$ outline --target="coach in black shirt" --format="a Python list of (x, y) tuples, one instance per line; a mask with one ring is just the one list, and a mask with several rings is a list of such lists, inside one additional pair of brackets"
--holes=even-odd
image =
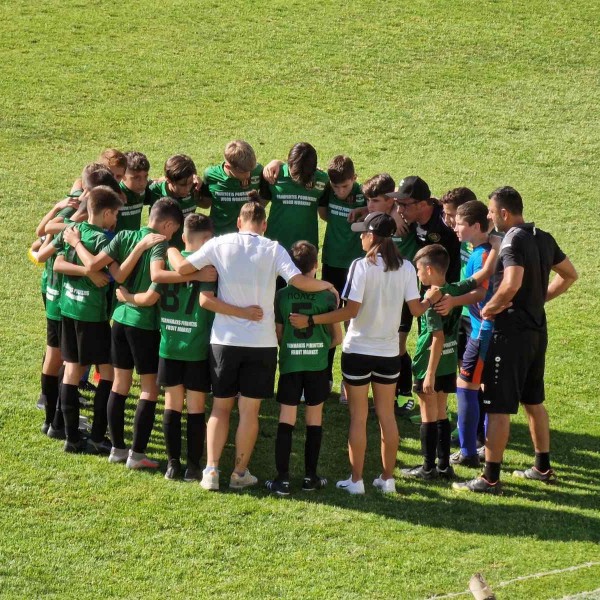
[[(544, 406), (544, 376), (547, 330), (544, 304), (567, 290), (577, 278), (575, 268), (550, 234), (536, 228), (533, 223), (525, 223), (523, 217), (523, 204), (520, 194), (510, 186), (496, 189), (490, 196), (489, 216), (497, 230), (506, 234), (500, 248), (495, 278), (496, 292), (482, 310), (482, 318), (494, 320), (494, 333), (486, 356), (483, 377), (484, 390), (483, 401), (488, 417), (485, 452), (486, 462), (482, 476), (466, 483), (453, 484), (456, 489), (500, 494), (499, 476), (503, 453), (508, 441), (510, 425), (510, 414), (516, 414), (520, 402), (527, 412), (530, 430), (535, 450), (535, 466), (524, 471), (514, 471), (515, 476), (547, 482), (557, 479), (550, 466), (549, 452), (550, 439), (548, 414)], [(550, 271), (557, 274), (549, 284)]]

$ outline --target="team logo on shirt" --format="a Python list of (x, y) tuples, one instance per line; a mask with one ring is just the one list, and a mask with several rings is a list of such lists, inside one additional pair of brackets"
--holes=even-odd
[(439, 242), (441, 238), (441, 236), (437, 233), (430, 233), (427, 235), (427, 239), (432, 242), (435, 243)]
[(314, 187), (315, 189), (320, 191), (324, 190), (325, 186), (325, 183), (321, 181), (316, 181), (314, 185)]
[(260, 180), (260, 175), (255, 175), (250, 178), (250, 181), (252, 185), (256, 185), (259, 184)]

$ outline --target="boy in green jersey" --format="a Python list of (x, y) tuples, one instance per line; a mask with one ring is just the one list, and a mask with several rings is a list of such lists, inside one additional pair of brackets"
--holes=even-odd
[(235, 140), (228, 143), (224, 152), (224, 163), (209, 167), (204, 172), (201, 193), (202, 199), (199, 205), (205, 208), (210, 207), (210, 217), (214, 225), (216, 235), (220, 235), (237, 232), (237, 221), (241, 208), (248, 200), (248, 193), (252, 190), (259, 190), (262, 178), (262, 165), (258, 164), (254, 150), (248, 142), (241, 140)]
[(106, 428), (106, 405), (113, 378), (113, 371), (110, 362), (110, 327), (105, 290), (96, 286), (88, 277), (81, 277), (80, 268), (74, 268), (78, 263), (77, 247), (80, 246), (93, 253), (101, 251), (109, 242), (103, 230), (113, 228), (122, 202), (115, 192), (105, 186), (98, 186), (88, 193), (89, 220), (73, 227), (77, 232), (73, 246), (62, 232), (53, 242), (57, 255), (54, 265), (54, 271), (63, 274), (62, 288), (59, 305), (62, 322), (60, 340), (61, 354), (66, 366), (60, 391), (61, 405), (65, 427), (66, 439), (64, 449), (68, 452), (80, 452), (88, 447), (88, 442), (79, 436), (79, 401), (78, 384), (86, 367), (92, 364), (99, 365), (100, 380), (94, 399), (94, 420), (89, 448), (96, 452), (107, 452), (107, 445), (104, 439)]
[[(277, 400), (281, 405), (275, 448), (276, 477), (266, 482), (266, 488), (278, 495), (290, 494), (289, 467), (293, 432), (301, 396), (304, 395), (306, 406), (305, 474), (302, 489), (309, 492), (326, 486), (327, 480), (317, 475), (317, 468), (322, 436), (322, 416), (323, 404), (329, 394), (328, 351), (342, 341), (341, 324), (323, 325), (313, 325), (309, 317), (309, 327), (303, 330), (293, 328), (288, 319), (289, 313), (299, 313), (311, 315), (334, 311), (337, 306), (337, 300), (331, 292), (327, 291), (311, 293), (303, 292), (291, 285), (277, 291), (275, 302), (275, 315), (277, 336), (280, 344), (279, 359), (279, 376)], [(318, 267), (318, 252), (315, 246), (306, 241), (299, 241), (292, 246), (291, 255), (293, 261), (303, 275), (314, 278)]]
[(147, 158), (143, 153), (135, 151), (130, 151), (125, 154), (127, 161), (127, 167), (124, 175), (120, 183), (121, 188), (125, 196), (126, 201), (119, 213), (119, 217), (115, 228), (115, 232), (126, 230), (136, 230), (140, 228), (141, 224), (141, 216), (144, 205), (150, 205), (150, 195), (147, 190), (148, 186), (148, 177), (150, 169), (150, 164)]
[[(421, 417), (421, 449), (424, 460), (422, 465), (402, 470), (404, 476), (429, 480), (439, 476), (450, 480), (454, 475), (453, 469), (450, 465), (450, 424), (446, 411), (448, 394), (456, 392), (456, 375), (458, 363), (457, 352), (457, 336), (461, 310), (458, 307), (445, 316), (438, 314), (432, 306), (419, 318), (419, 333), (415, 355), (413, 359), (414, 389), (419, 398)], [(460, 296), (478, 287), (477, 282), (472, 278), (456, 283), (447, 283), (445, 278), (450, 259), (447, 250), (439, 244), (431, 244), (421, 249), (415, 256), (415, 263), (418, 277), (422, 286), (436, 286), (442, 295)]]
[[(115, 369), (115, 378), (108, 402), (109, 429), (112, 445), (109, 462), (127, 462), (128, 468), (157, 468), (159, 464), (146, 458), (145, 451), (153, 426), (158, 391), (156, 380), (158, 366), (159, 328), (157, 306), (137, 306), (124, 302), (118, 302), (114, 310), (111, 350), (112, 363)], [(76, 247), (79, 257), (87, 268), (98, 270), (114, 262), (129, 266), (135, 257), (135, 267), (124, 277), (114, 277), (119, 283), (123, 283), (128, 291), (133, 293), (146, 292), (151, 284), (151, 266), (154, 261), (164, 260), (168, 241), (181, 225), (182, 219), (181, 211), (176, 201), (168, 198), (156, 202), (150, 211), (149, 225), (136, 231), (120, 231), (102, 251), (95, 255), (85, 250), (80, 243)], [(124, 424), (125, 402), (131, 386), (134, 366), (140, 376), (141, 393), (135, 414), (132, 450), (128, 452), (124, 439)], [(130, 256), (142, 240), (146, 241), (141, 255)]]

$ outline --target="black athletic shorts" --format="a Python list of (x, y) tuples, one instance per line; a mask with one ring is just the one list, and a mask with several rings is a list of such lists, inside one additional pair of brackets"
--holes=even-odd
[(275, 374), (277, 363), (277, 347), (246, 347), (211, 344), (209, 355), (212, 388), (214, 397), (221, 398), (227, 398), (234, 397), (238, 392), (243, 396), (256, 399), (271, 398), (274, 394)]
[(347, 278), (349, 269), (334, 267), (324, 264), (322, 265), (322, 280), (329, 282), (334, 286), (340, 296), (341, 297)]
[(328, 369), (320, 371), (308, 371), (280, 374), (278, 384), (276, 400), (281, 404), (293, 406), (298, 406), (303, 392), (304, 392), (305, 404), (309, 406), (316, 406), (321, 404), (326, 400), (329, 395), (329, 374)]
[(483, 403), (485, 413), (516, 414), (520, 403), (534, 405), (543, 403), (545, 396), (544, 384), (545, 358), (547, 346), (547, 330), (529, 330), (494, 332), (487, 353), (483, 373), (483, 382), (484, 386)]
[(458, 360), (463, 360), (463, 355), (464, 355), (468, 340), (470, 337), (472, 329), (470, 317), (463, 315), (461, 315), (458, 332), (457, 344)]
[(62, 322), (60, 345), (63, 360), (70, 363), (76, 363), (83, 366), (95, 364), (110, 364), (111, 330), (109, 322), (89, 322), (76, 320), (63, 315)]
[[(436, 376), (434, 384), (434, 391), (450, 394), (456, 392), (456, 374), (449, 374), (447, 375)], [(423, 385), (424, 379), (415, 379), (413, 387), (413, 391), (418, 394), (423, 392)]]
[(154, 374), (158, 372), (158, 355), (160, 340), (160, 330), (147, 330), (122, 324), (115, 321), (113, 324), (111, 349), (112, 363), (115, 368), (130, 370), (136, 369), (139, 375)]
[(47, 346), (55, 348), (60, 348), (60, 344), (62, 324), (62, 320), (56, 320), (47, 318)]
[(163, 358), (159, 357), (157, 380), (158, 384), (165, 387), (171, 387), (181, 385), (187, 390), (207, 393), (211, 391), (209, 362), (208, 359), (201, 361), (187, 361)]
[(399, 332), (405, 333), (409, 333), (412, 327), (413, 317), (411, 313), (407, 303), (405, 301), (402, 307), (401, 320), (399, 330)]
[(373, 382), (383, 384), (391, 384), (396, 385), (400, 374), (401, 364), (400, 356), (386, 357), (368, 355), (342, 352), (341, 363), (341, 369), (344, 383), (355, 386), (361, 386)]

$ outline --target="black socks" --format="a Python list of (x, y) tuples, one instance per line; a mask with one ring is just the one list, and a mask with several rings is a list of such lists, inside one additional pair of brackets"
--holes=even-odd
[(106, 434), (108, 422), (107, 409), (109, 396), (113, 382), (101, 378), (98, 384), (93, 403), (93, 420), (90, 438), (95, 442), (101, 442), (104, 438)]
[(294, 429), (294, 426), (289, 424), (280, 422), (278, 425), (275, 447), (275, 457), (276, 469), (278, 474), (277, 476), (279, 480), (289, 480), (289, 464), (292, 445), (292, 433)]
[(537, 470), (543, 473), (547, 472), (551, 468), (550, 463), (549, 452), (544, 453), (540, 453), (536, 452), (535, 455), (535, 461), (534, 465)]
[(435, 468), (438, 439), (438, 426), (437, 422), (430, 422), (428, 423), (422, 423), (420, 427), (421, 452), (423, 456), (423, 467), (427, 472)]
[(125, 414), (125, 408), (127, 396), (111, 391), (108, 398), (107, 411), (107, 415), (109, 430), (112, 446), (119, 449), (126, 449), (124, 438)]
[(499, 480), (500, 476), (501, 463), (491, 462), (486, 461), (483, 473), (483, 477), (490, 483), (494, 484)]
[(163, 433), (164, 433), (167, 456), (169, 460), (173, 459), (180, 460), (181, 456), (181, 422), (182, 414), (178, 411), (165, 409), (163, 415)]
[(200, 469), (201, 458), (203, 453), (206, 434), (206, 428), (205, 413), (188, 413), (187, 418), (187, 451), (188, 467), (191, 465)]
[(79, 394), (77, 385), (71, 385), (62, 383), (61, 388), (61, 407), (64, 420), (67, 441), (75, 443), (79, 442)]
[(132, 450), (138, 453), (144, 453), (150, 438), (154, 423), (156, 406), (156, 401), (152, 401), (141, 399), (138, 402), (134, 419)]
[(316, 477), (317, 471), (317, 465), (319, 457), (322, 437), (322, 426), (307, 426), (306, 427), (305, 454), (305, 475), (308, 477)]
[(59, 393), (59, 389), (58, 376), (47, 375), (42, 373), (41, 378), (41, 391), (42, 395), (45, 399), (45, 423), (49, 425), (53, 422), (55, 415)]
[(451, 440), (451, 426), (448, 418), (437, 421), (437, 426), (438, 436), (437, 447), (438, 469), (443, 470), (447, 469), (449, 465)]

